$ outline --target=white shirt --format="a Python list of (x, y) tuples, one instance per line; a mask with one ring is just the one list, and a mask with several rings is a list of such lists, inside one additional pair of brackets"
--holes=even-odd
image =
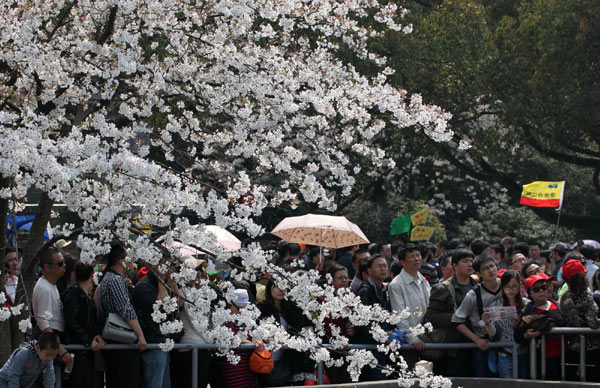
[(184, 333), (181, 339), (181, 343), (204, 344), (210, 343), (206, 339), (201, 333), (197, 331), (192, 322), (191, 318), (186, 310), (180, 311), (180, 318), (183, 324), (184, 329)]
[(411, 312), (410, 316), (397, 324), (398, 328), (403, 330), (408, 331), (407, 340), (411, 344), (418, 340), (417, 336), (411, 333), (409, 329), (421, 323), (422, 317), (426, 311), (429, 301), (431, 287), (426, 279), (418, 271), (416, 279), (403, 270), (400, 274), (393, 279), (388, 288), (388, 291), (392, 310), (401, 311), (406, 308)]
[(63, 332), (65, 327), (63, 307), (57, 287), (51, 283), (42, 276), (37, 282), (34, 288), (32, 298), (32, 306), (37, 325), (42, 331), (49, 327), (58, 331)]
[(11, 276), (7, 278), (5, 285), (5, 289), (6, 293), (10, 298), (11, 301), (14, 305), (15, 301), (18, 284), (18, 276), (14, 275), (16, 276)]

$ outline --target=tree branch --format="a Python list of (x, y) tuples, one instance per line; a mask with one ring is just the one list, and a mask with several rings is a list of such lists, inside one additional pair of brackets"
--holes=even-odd
[(102, 30), (103, 31), (99, 31), (99, 35), (96, 42), (100, 45), (104, 44), (112, 34), (114, 30), (114, 25), (118, 8), (116, 5), (111, 8), (108, 19)]
[(33, 262), (34, 262), (33, 258), (35, 254), (43, 244), (43, 236), (49, 222), (53, 205), (55, 203), (49, 197), (47, 193), (43, 192), (37, 208), (34, 220), (33, 220), (29, 235), (31, 239), (25, 248), (22, 266), (24, 274), (32, 273), (34, 269)]
[(77, 3), (77, 0), (73, 0), (73, 1), (67, 4), (62, 8), (57, 17), (57, 19), (52, 30), (48, 33), (47, 40), (45, 41), (49, 42), (51, 41), (54, 35), (58, 30), (61, 27), (66, 24), (65, 21), (74, 5)]
[(600, 166), (600, 160), (596, 159), (584, 158), (573, 155), (566, 154), (555, 150), (544, 147), (541, 143), (537, 141), (533, 135), (533, 129), (528, 126), (524, 128), (526, 133), (526, 139), (529, 144), (540, 153), (547, 155), (554, 159), (565, 162), (585, 167), (596, 167)]
[(567, 143), (563, 145), (565, 146), (564, 147), (575, 152), (583, 154), (594, 157), (600, 158), (600, 152), (595, 151), (575, 146), (568, 143)]
[(600, 182), (599, 178), (600, 174), (600, 166), (596, 168), (593, 177), (593, 184), (595, 188), (596, 192), (596, 194), (600, 195)]
[(469, 175), (476, 179), (484, 181), (489, 181), (487, 182), (494, 180), (490, 176), (484, 173), (476, 171), (475, 169), (462, 162), (457, 159), (447, 147), (443, 145), (439, 145), (439, 149), (445, 158), (451, 163), (458, 168), (462, 170)]
[[(7, 232), (8, 215), (9, 207), (9, 200), (5, 198), (0, 198), (0, 263), (4, 262), (4, 250), (8, 245), (7, 236), (6, 238)], [(10, 180), (1, 176), (0, 181), (0, 187), (5, 188), (10, 187)]]

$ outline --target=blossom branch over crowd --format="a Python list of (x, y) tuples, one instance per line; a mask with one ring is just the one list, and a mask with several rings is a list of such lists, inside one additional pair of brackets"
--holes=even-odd
[[(15, 183), (1, 191), (0, 196), (21, 202), (32, 185), (78, 214), (85, 224), (77, 240), (82, 260), (90, 262), (110, 249), (108, 243), (116, 237), (129, 246), (130, 258), (166, 268), (164, 254), (147, 235), (130, 235), (130, 211), (135, 207), (143, 222), (164, 233), (163, 243), (195, 244), (218, 254), (219, 260), (227, 260), (231, 254), (217, 247), (203, 228), (190, 228), (188, 214), (255, 238), (266, 232), (255, 220), (266, 207), (294, 205), (295, 201), (311, 202), (326, 210), (335, 211), (335, 198), (350, 195), (357, 174), (394, 163), (373, 142), (393, 130), (423, 130), (436, 141), (449, 141), (454, 134), (445, 126), (450, 114), (386, 83), (391, 72), (383, 59), (368, 51), (368, 40), (390, 29), (410, 32), (412, 26), (400, 24), (406, 11), (391, 3), (372, 0), (324, 1), (278, 0), (273, 1), (119, 0), (18, 0), (0, 4), (0, 175)], [(227, 349), (240, 343), (242, 334), (234, 335), (221, 323), (234, 319), (242, 322), (255, 337), (305, 350), (317, 344), (325, 314), (340, 314), (358, 325), (373, 321), (398, 319), (376, 310), (364, 308), (352, 294), (334, 295), (332, 289), (315, 286), (316, 273), (276, 279), (315, 324), (312, 332), (291, 336), (272, 324), (256, 324), (256, 311), (249, 309), (234, 318), (223, 308), (209, 311), (217, 293), (206, 284), (196, 290), (186, 286), (195, 276), (193, 268), (183, 265), (175, 275), (188, 299), (201, 301), (191, 307), (194, 324), (211, 332), (215, 341)], [(241, 251), (244, 271), (233, 275), (254, 278), (271, 267), (260, 247), (253, 245)], [(382, 70), (377, 77), (367, 78), (334, 55), (341, 47), (352, 50), (359, 57), (372, 62)], [(367, 159), (366, 165), (354, 166), (350, 161), (352, 155)], [(220, 292), (231, 299), (233, 288), (225, 281)], [(157, 305), (157, 311), (168, 312), (173, 300)], [(326, 360), (325, 352), (312, 350), (314, 359)], [(177, 330), (177, 324), (164, 324), (164, 331)], [(318, 306), (314, 298), (326, 300)], [(356, 358), (365, 352), (352, 352)], [(340, 338), (340, 347), (348, 342)]]

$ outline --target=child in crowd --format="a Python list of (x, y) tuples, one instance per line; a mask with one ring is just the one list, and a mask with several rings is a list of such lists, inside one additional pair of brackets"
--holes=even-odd
[[(235, 354), (241, 358), (237, 364), (233, 364), (223, 358), (222, 365), (223, 379), (224, 387), (229, 388), (251, 388), (255, 387), (255, 381), (253, 372), (249, 369), (249, 360), (253, 350), (234, 350)], [(246, 289), (237, 289), (234, 291), (235, 297), (234, 303), (230, 305), (230, 309), (234, 314), (239, 313), (239, 308), (245, 308), (249, 303), (249, 297)], [(224, 324), (236, 334), (244, 328), (233, 322), (228, 322)], [(241, 342), (245, 344), (252, 342), (249, 340), (245, 340)], [(259, 346), (258, 349), (263, 348)]]
[(55, 383), (55, 377), (53, 363), (54, 358), (57, 356), (60, 344), (58, 337), (54, 332), (43, 332), (39, 337), (37, 341), (31, 341), (23, 344), (13, 352), (9, 359), (0, 370), (0, 388), (16, 387), (25, 388), (30, 387), (43, 373), (43, 388), (53, 388)]

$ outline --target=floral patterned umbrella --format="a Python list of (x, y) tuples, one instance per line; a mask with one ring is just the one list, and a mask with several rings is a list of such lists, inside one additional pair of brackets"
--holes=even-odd
[(352, 223), (342, 216), (338, 216), (307, 214), (307, 215), (295, 217), (288, 217), (281, 221), (271, 232), (273, 234), (289, 242), (301, 243), (324, 247), (335, 248), (357, 245), (365, 243), (369, 243), (369, 241), (357, 225)]

